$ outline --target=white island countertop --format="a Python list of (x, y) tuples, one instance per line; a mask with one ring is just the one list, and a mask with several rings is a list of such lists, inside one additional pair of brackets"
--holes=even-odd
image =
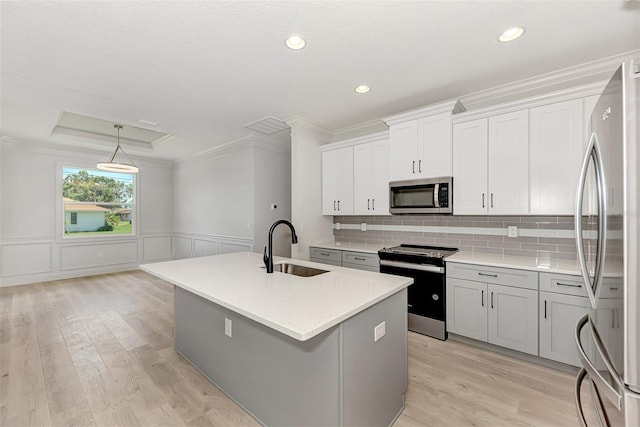
[(262, 259), (262, 254), (242, 252), (229, 254), (194, 258), (140, 265), (140, 269), (226, 308), (298, 340), (305, 341), (409, 286), (414, 281), (410, 278), (321, 264), (300, 260), (292, 260), (276, 257), (274, 263), (285, 261), (295, 264), (324, 269), (330, 272), (311, 277), (301, 277), (278, 272), (267, 274)]

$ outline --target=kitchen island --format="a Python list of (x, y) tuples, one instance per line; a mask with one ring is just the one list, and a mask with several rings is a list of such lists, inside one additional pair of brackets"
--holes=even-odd
[(275, 265), (284, 261), (329, 271), (312, 277), (302, 277), (279, 272), (266, 274), (260, 254), (246, 252), (141, 265), (141, 269), (175, 285), (175, 349), (255, 418), (264, 425), (321, 425), (325, 426), (356, 425), (390, 425), (403, 409), (407, 380), (407, 289), (413, 279), (295, 260), (276, 259)]

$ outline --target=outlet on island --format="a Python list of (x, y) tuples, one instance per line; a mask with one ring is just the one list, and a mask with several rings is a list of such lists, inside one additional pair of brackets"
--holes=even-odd
[(374, 342), (376, 342), (382, 338), (386, 333), (386, 322), (384, 321), (378, 325), (374, 328)]

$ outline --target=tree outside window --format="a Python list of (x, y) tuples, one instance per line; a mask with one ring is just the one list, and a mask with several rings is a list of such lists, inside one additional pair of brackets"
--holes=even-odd
[(62, 190), (64, 221), (64, 237), (98, 236), (109, 235), (130, 235), (134, 233), (133, 215), (135, 205), (134, 174), (108, 172), (96, 170), (62, 167)]

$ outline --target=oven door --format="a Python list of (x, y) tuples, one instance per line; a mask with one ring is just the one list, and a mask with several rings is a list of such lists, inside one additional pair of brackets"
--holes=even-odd
[(413, 278), (415, 283), (408, 287), (408, 313), (430, 318), (441, 321), (445, 321), (445, 309), (446, 305), (445, 296), (445, 279), (444, 268), (435, 266), (403, 263), (401, 262), (380, 260), (380, 272), (385, 273)]

